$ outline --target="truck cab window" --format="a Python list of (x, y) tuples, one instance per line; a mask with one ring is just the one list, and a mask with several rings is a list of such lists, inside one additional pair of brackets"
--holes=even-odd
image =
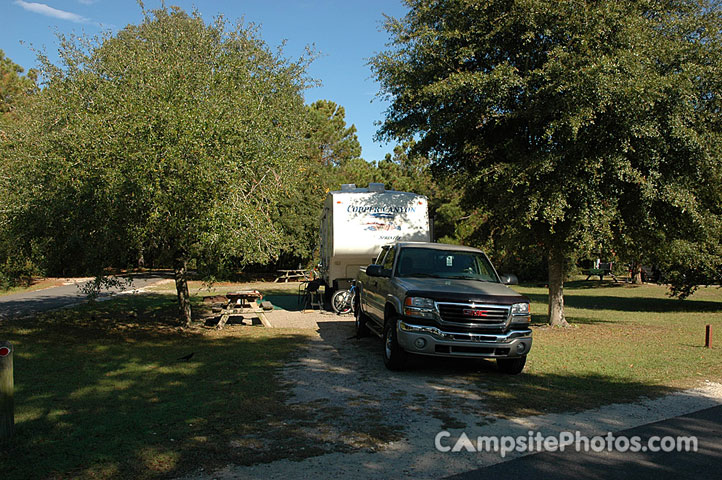
[(373, 263), (381, 265), (387, 252), (388, 252), (389, 247), (383, 247)]
[(393, 265), (395, 253), (395, 247), (392, 247), (387, 250), (387, 254), (383, 260), (382, 267), (386, 270), (392, 271), (391, 270), (393, 266)]

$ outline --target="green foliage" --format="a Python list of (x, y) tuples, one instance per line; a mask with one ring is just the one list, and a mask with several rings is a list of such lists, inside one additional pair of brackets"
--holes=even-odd
[(26, 76), (20, 76), (24, 71), (24, 69), (5, 56), (4, 52), (0, 48), (0, 115), (4, 115), (12, 111), (17, 103), (25, 97), (34, 93), (37, 91), (37, 70), (31, 69)]
[(339, 189), (342, 183), (353, 183), (362, 188), (373, 182), (383, 183), (387, 189), (415, 192), (428, 195), (433, 210), (447, 200), (440, 194), (443, 190), (434, 179), (428, 159), (422, 156), (408, 153), (414, 142), (407, 142), (394, 148), (394, 153), (378, 163), (368, 162), (361, 158), (361, 148), (356, 135), (356, 127), (346, 125), (344, 108), (331, 101), (321, 100), (308, 106), (308, 130), (304, 136), (305, 155), (288, 196), (280, 202), (274, 220), (282, 227), (283, 237), (282, 253), (278, 263), (287, 267), (312, 263), (314, 252), (318, 245), (320, 215), (327, 192)]
[(299, 262), (305, 265), (312, 263), (314, 251), (318, 245), (318, 234), (321, 209), (327, 191), (340, 187), (340, 183), (346, 183), (340, 171), (358, 163), (367, 164), (360, 158), (361, 147), (356, 134), (356, 127), (346, 125), (344, 108), (331, 101), (319, 100), (306, 107), (306, 125), (302, 135), (301, 144), (302, 156), (297, 170), (291, 178), (287, 194), (280, 200), (271, 220), (280, 227), (282, 244), (278, 265), (295, 268)]
[(17, 181), (22, 197), (13, 223), (19, 236), (39, 244), (50, 270), (96, 271), (102, 267), (134, 265), (141, 256), (147, 259), (198, 259), (198, 267), (208, 272), (218, 271), (233, 258), (243, 263), (268, 261), (278, 254), (280, 235), (270, 218), (277, 202), (288, 193), (288, 178), (295, 174), (301, 153), (300, 142), (305, 126), (305, 111), (301, 94), (306, 85), (305, 70), (307, 59), (290, 62), (268, 48), (251, 27), (231, 26), (221, 18), (207, 25), (197, 13), (188, 14), (176, 8), (145, 12), (142, 24), (128, 26), (112, 37), (81, 39), (61, 37), (62, 68), (42, 59), (45, 89), (23, 113), (23, 121), (11, 135), (16, 145)]
[(308, 58), (293, 62), (270, 50), (251, 27), (228, 24), (221, 16), (207, 25), (196, 11), (189, 15), (178, 7), (144, 12), (141, 25), (128, 25), (116, 35), (97, 38), (60, 37), (62, 66), (56, 66), (41, 56), (45, 88), (26, 107), (17, 109), (18, 120), (8, 135), (16, 194), (9, 226), (27, 250), (33, 245), (43, 257), (48, 273), (102, 272), (107, 266), (132, 266), (155, 259), (174, 266), (181, 321), (190, 324), (191, 312), (187, 284), (187, 267), (190, 261), (207, 277), (223, 271), (234, 259), (242, 264), (269, 261), (278, 254), (282, 237), (270, 218), (280, 198), (287, 194), (288, 180), (296, 172), (306, 120), (302, 92), (308, 83), (305, 74)]
[(29, 284), (31, 277), (37, 275), (39, 272), (34, 262), (26, 255), (12, 244), (11, 239), (5, 238), (0, 245), (0, 258), (2, 262), (0, 265), (0, 290), (6, 290), (12, 287)]
[(26, 282), (30, 277), (38, 272), (35, 264), (31, 261), (30, 256), (21, 250), (16, 243), (8, 228), (8, 219), (12, 210), (11, 201), (13, 197), (14, 186), (11, 180), (13, 167), (13, 163), (9, 158), (12, 153), (12, 144), (8, 140), (7, 131), (13, 123), (18, 121), (14, 111), (32, 95), (37, 92), (37, 72), (31, 69), (26, 76), (21, 76), (24, 70), (5, 56), (4, 52), (0, 49), (0, 190), (3, 194), (0, 199), (0, 289), (5, 289)]
[(340, 165), (354, 159), (361, 158), (361, 147), (356, 134), (356, 127), (352, 124), (349, 128), (346, 125), (344, 108), (329, 100), (319, 100), (308, 106), (309, 127), (305, 135), (306, 156), (309, 162), (325, 166)]
[[(588, 252), (624, 229), (635, 242), (644, 242), (648, 232), (660, 233), (668, 246), (677, 238), (696, 241), (714, 236), (702, 226), (719, 215), (719, 193), (703, 201), (702, 178), (720, 178), (720, 99), (720, 17), (718, 8), (709, 2), (583, 1), (534, 0), (525, 2), (453, 0), (407, 0), (410, 11), (404, 19), (388, 19), (386, 27), (391, 36), (390, 48), (373, 58), (371, 64), (391, 104), (378, 136), (387, 139), (419, 138), (414, 151), (428, 155), (437, 164), (464, 177), (465, 203), (488, 215), (482, 233), (510, 251), (537, 244), (562, 273), (571, 266), (574, 254)], [(648, 219), (650, 228), (627, 228)]]

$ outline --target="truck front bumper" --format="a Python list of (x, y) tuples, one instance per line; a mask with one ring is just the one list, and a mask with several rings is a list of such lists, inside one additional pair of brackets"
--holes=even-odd
[(531, 329), (513, 330), (502, 334), (486, 333), (470, 333), (448, 332), (434, 326), (415, 325), (404, 320), (399, 320), (397, 326), (397, 337), (399, 345), (405, 350), (411, 353), (426, 355), (454, 357), (518, 358), (525, 355), (530, 351), (532, 344)]

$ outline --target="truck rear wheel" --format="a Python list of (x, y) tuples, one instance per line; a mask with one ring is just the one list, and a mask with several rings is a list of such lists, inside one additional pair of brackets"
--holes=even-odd
[(499, 370), (504, 373), (509, 374), (519, 374), (523, 369), (525, 365), (526, 361), (526, 356), (508, 359), (497, 359), (497, 365)]
[(391, 317), (385, 322), (383, 336), (383, 354), (385, 366), (391, 370), (400, 370), (404, 368), (407, 358), (407, 353), (399, 346), (397, 339), (397, 317)]

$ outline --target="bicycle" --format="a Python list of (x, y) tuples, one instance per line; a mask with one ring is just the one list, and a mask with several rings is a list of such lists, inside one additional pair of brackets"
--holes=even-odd
[(348, 290), (338, 290), (332, 297), (331, 305), (334, 312), (338, 314), (343, 314), (352, 313), (353, 309), (353, 305), (357, 289), (356, 285), (352, 285)]

